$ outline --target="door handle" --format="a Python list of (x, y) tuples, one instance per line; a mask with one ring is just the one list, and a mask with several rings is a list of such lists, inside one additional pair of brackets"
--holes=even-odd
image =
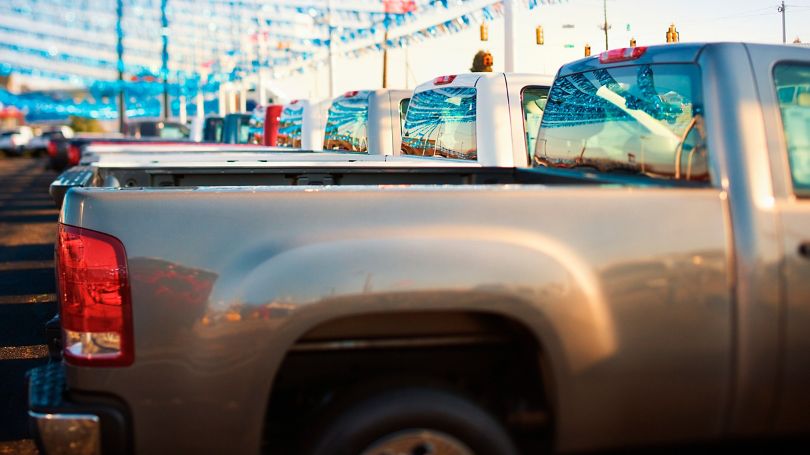
[(803, 242), (799, 245), (798, 250), (799, 255), (805, 258), (810, 259), (810, 241), (806, 241), (808, 242)]

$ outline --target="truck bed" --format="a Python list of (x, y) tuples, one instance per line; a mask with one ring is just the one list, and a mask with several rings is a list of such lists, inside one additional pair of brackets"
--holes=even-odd
[(699, 186), (692, 183), (676, 183), (635, 175), (620, 175), (610, 176), (583, 171), (565, 171), (546, 168), (525, 169), (521, 168), (485, 168), (474, 166), (435, 166), (423, 161), (427, 166), (392, 166), (376, 162), (345, 164), (334, 166), (313, 167), (309, 165), (288, 163), (284, 166), (250, 167), (218, 164), (214, 166), (180, 166), (176, 167), (122, 166), (99, 168), (91, 166), (73, 168), (63, 173), (51, 184), (50, 193), (60, 208), (66, 191), (73, 187), (149, 188), (158, 187), (253, 186), (350, 185), (479, 185), (502, 184), (610, 184), (652, 186), (666, 185)]

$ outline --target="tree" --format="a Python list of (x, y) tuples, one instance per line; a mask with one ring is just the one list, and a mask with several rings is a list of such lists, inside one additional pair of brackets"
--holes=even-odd
[(493, 72), (493, 59), (492, 54), (486, 51), (480, 50), (476, 54), (473, 60), (473, 64), (469, 71), (476, 72)]
[(98, 120), (94, 119), (75, 116), (71, 116), (69, 120), (69, 124), (72, 129), (76, 132), (104, 132), (104, 129)]

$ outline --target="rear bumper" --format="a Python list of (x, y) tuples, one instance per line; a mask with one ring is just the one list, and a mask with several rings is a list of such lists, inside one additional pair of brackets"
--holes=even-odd
[(82, 394), (68, 391), (65, 384), (64, 368), (61, 363), (53, 363), (34, 369), (29, 372), (29, 415), (31, 419), (32, 432), (41, 453), (47, 455), (77, 455), (126, 454), (131, 452), (129, 424), (126, 409), (120, 401), (110, 397)]

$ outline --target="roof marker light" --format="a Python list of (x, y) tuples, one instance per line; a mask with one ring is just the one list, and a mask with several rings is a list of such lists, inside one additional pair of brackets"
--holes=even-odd
[(599, 62), (603, 64), (613, 63), (634, 60), (642, 57), (648, 48), (644, 46), (639, 47), (634, 47), (615, 49), (603, 52), (599, 56)]
[(434, 79), (434, 85), (446, 85), (451, 83), (455, 80), (456, 76), (457, 75), (444, 75), (446, 76), (441, 76)]

